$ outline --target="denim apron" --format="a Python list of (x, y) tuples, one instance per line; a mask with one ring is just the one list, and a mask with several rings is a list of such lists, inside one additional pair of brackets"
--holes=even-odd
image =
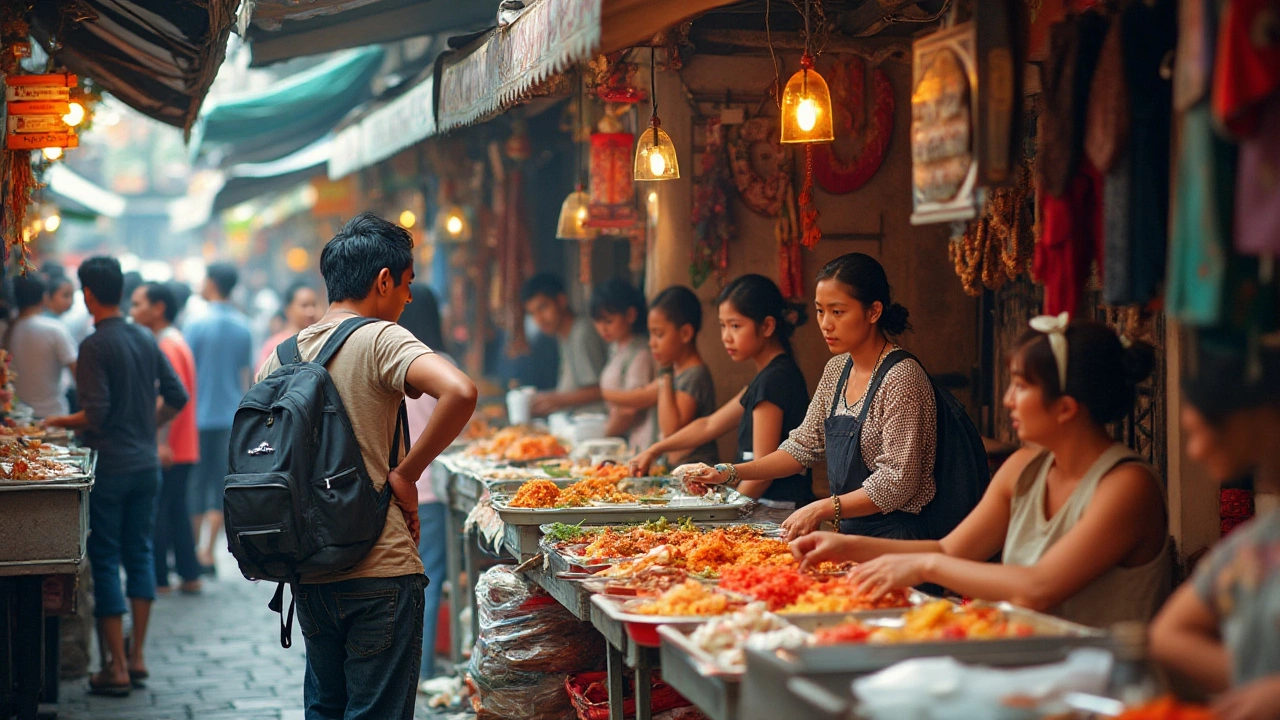
[[(888, 371), (899, 362), (910, 357), (908, 352), (896, 350), (887, 355), (871, 380), (860, 411), (857, 416), (837, 415), (838, 404), (844, 395), (853, 364), (851, 358), (847, 361), (839, 379), (828, 418), (824, 422), (825, 446), (829, 481), (833, 495), (842, 495), (860, 489), (871, 473), (863, 456), (860, 441), (863, 428), (875, 395)], [(875, 513), (864, 517), (842, 518), (839, 529), (841, 533), (897, 539), (923, 539), (927, 537), (920, 515), (898, 510), (888, 513)]]

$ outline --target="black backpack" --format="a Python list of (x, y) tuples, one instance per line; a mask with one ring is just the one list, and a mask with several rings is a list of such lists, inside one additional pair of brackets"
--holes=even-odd
[[(964, 407), (949, 391), (939, 385), (929, 376), (934, 391), (937, 414), (937, 446), (934, 468), (935, 496), (921, 511), (920, 515), (930, 539), (941, 539), (957, 527), (978, 504), (988, 487), (991, 477), (990, 468), (981, 436)], [(885, 360), (881, 373), (885, 373), (899, 361), (910, 359), (920, 364), (919, 360), (904, 350), (898, 350)]]
[[(296, 336), (281, 343), (276, 352), (282, 367), (249, 389), (235, 412), (229, 450), (229, 469), (224, 488), (225, 529), (230, 550), (246, 579), (280, 582), (270, 607), (281, 614), (281, 644), (290, 647), (294, 602), (290, 603), (287, 624), (283, 613), (283, 592), (286, 583), (296, 583), (302, 573), (350, 570), (368, 553), (382, 533), (390, 502), (391, 487), (375, 491), (342, 401), (325, 366), (357, 329), (375, 320), (359, 317), (344, 321), (333, 333), (314, 360), (305, 363), (300, 357)], [(401, 403), (389, 466), (398, 464), (402, 435), (405, 449), (409, 447), (406, 409)]]

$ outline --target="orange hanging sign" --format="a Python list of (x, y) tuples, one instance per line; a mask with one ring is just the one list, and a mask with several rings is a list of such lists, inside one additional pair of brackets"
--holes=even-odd
[(5, 77), (5, 84), (9, 87), (56, 86), (68, 88), (76, 86), (78, 82), (77, 76), (69, 73), (57, 73), (53, 74), (27, 75), (11, 75)]
[(70, 112), (69, 103), (64, 101), (20, 101), (7, 103), (7, 111), (10, 116), (19, 115), (52, 115), (63, 116)]
[(73, 148), (78, 147), (78, 137), (75, 133), (61, 132), (53, 132), (49, 133), (34, 133), (10, 134), (6, 136), (6, 150), (26, 150), (41, 149), (50, 147)]

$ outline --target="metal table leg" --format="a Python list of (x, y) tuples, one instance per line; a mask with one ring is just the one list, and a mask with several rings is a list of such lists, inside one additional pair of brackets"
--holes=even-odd
[(623, 651), (606, 642), (607, 652), (607, 674), (610, 720), (625, 720), (625, 668)]
[(463, 554), (466, 579), (465, 585), (467, 607), (471, 608), (471, 627), (473, 640), (479, 637), (479, 624), (478, 611), (475, 601), (475, 589), (478, 578), (478, 568), (480, 564), (480, 551), (478, 545), (477, 531), (464, 531), (464, 547)]
[(455, 665), (463, 662), (461, 611), (470, 602), (463, 587), (462, 578), (462, 545), (465, 540), (462, 533), (461, 526), (450, 502), (447, 506), (445, 515), (446, 559), (450, 596), (450, 660)]
[(7, 720), (14, 714), (13, 673), (13, 665), (11, 653), (13, 646), (13, 632), (12, 613), (14, 585), (12, 578), (0, 577), (0, 718)]
[(45, 617), (45, 650), (43, 702), (56, 705), (59, 700), (59, 690), (61, 643), (60, 618), (56, 616)]
[(12, 635), (13, 678), (15, 687), (14, 708), (18, 720), (36, 720), (42, 686), (41, 677), (43, 669), (44, 631), (42, 600), (42, 576), (22, 576), (14, 579), (14, 610), (15, 624)]
[(635, 667), (635, 682), (636, 720), (652, 720), (651, 704), (652, 675), (651, 668), (651, 651), (647, 648), (637, 647), (637, 651)]

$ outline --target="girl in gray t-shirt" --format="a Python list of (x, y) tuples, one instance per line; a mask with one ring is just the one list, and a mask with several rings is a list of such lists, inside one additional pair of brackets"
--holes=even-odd
[[(716, 409), (714, 382), (697, 349), (696, 340), (702, 321), (701, 303), (690, 289), (682, 286), (673, 286), (661, 292), (654, 298), (648, 313), (649, 349), (659, 370), (657, 379), (640, 389), (616, 391), (604, 390), (604, 400), (617, 405), (641, 409), (652, 408), (659, 436), (665, 438), (698, 419), (711, 414)], [(668, 459), (670, 466), (686, 462), (715, 462), (717, 455), (715, 442), (708, 442), (692, 450), (669, 454)]]

